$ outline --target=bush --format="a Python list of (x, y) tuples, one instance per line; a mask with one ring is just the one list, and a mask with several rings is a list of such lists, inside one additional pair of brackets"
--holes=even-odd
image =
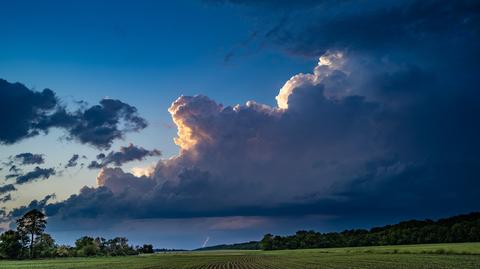
[(56, 256), (59, 257), (65, 257), (74, 256), (71, 254), (73, 254), (70, 247), (63, 245), (61, 246), (59, 246), (56, 250)]
[(77, 250), (77, 256), (83, 257), (88, 256), (96, 256), (98, 252), (98, 247), (94, 244), (88, 244), (90, 245), (86, 245), (81, 248)]

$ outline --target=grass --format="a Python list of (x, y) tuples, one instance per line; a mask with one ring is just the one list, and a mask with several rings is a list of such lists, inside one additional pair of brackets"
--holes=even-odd
[(227, 269), (242, 268), (248, 269), (265, 268), (270, 269), (279, 268), (283, 269), (306, 268), (333, 268), (337, 269), (348, 268), (356, 269), (405, 268), (413, 269), (420, 268), (480, 268), (480, 243), (463, 243), (459, 244), (437, 244), (344, 248), (297, 250), (267, 251), (211, 251), (176, 253), (157, 254), (125, 257), (64, 258), (27, 261), (0, 261), (0, 269), (23, 268), (42, 269), (93, 268), (98, 269), (115, 268), (128, 269), (147, 268), (152, 269), (175, 268), (188, 268), (192, 269), (201, 268), (210, 269), (223, 268)]

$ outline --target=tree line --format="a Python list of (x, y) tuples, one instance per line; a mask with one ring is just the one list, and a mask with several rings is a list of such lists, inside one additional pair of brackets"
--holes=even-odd
[(142, 253), (154, 253), (153, 246), (149, 244), (134, 247), (128, 244), (128, 239), (124, 237), (118, 237), (111, 239), (107, 239), (99, 237), (95, 238), (87, 236), (83, 236), (75, 241), (75, 246), (60, 245), (56, 244), (52, 236), (45, 232), (47, 222), (44, 214), (35, 209), (28, 212), (22, 217), (17, 220), (17, 225), (16, 230), (10, 230), (3, 232), (0, 236), (0, 258), (7, 259), (26, 259), (54, 257), (110, 256), (115, 256), (136, 255)]
[(345, 230), (341, 232), (335, 232), (323, 233), (312, 231), (298, 231), (295, 235), (285, 236), (275, 236), (271, 234), (266, 234), (260, 242), (261, 249), (266, 250), (295, 249), (318, 248), (345, 247), (391, 245), (435, 243), (480, 242), (480, 212), (456, 216), (435, 221), (427, 219), (422, 221), (416, 220), (404, 221), (394, 225), (388, 225), (381, 227), (376, 227), (369, 230), (363, 229), (359, 229)]

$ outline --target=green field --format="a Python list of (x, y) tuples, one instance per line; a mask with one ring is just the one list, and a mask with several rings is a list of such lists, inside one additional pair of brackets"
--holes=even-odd
[(369, 247), (343, 248), (300, 250), (263, 251), (207, 251), (158, 254), (124, 257), (67, 258), (27, 261), (0, 261), (0, 268), (4, 269), (13, 268), (94, 268), (98, 269), (107, 268), (201, 268), (209, 269), (222, 268), (228, 269), (239, 268), (253, 269), (258, 268), (272, 269), (277, 268), (380, 268), (473, 268), (480, 268), (480, 243), (461, 243), (459, 244), (439, 244)]

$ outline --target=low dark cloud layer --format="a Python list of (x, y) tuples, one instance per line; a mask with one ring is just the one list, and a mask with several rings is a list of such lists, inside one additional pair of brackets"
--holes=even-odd
[(26, 138), (35, 136), (54, 127), (62, 128), (66, 130), (70, 139), (94, 146), (103, 149), (109, 148), (115, 139), (122, 139), (126, 133), (139, 131), (147, 126), (147, 122), (139, 116), (135, 107), (115, 99), (102, 99), (99, 104), (86, 109), (82, 108), (74, 112), (70, 112), (62, 106), (52, 90), (46, 89), (40, 92), (29, 89), (20, 83), (11, 83), (0, 78), (0, 143), (7, 144), (13, 144)]
[(55, 169), (53, 168), (41, 168), (37, 166), (31, 171), (17, 177), (16, 180), (16, 184), (23, 184), (40, 179), (48, 179), (50, 176), (55, 175)]
[(92, 169), (96, 169), (104, 167), (112, 164), (116, 166), (120, 166), (127, 162), (144, 160), (147, 157), (156, 156), (160, 156), (161, 152), (157, 149), (149, 150), (136, 146), (132, 144), (128, 144), (130, 145), (125, 147), (120, 147), (120, 150), (116, 152), (112, 150), (108, 155), (102, 154), (97, 155), (97, 161), (93, 161), (89, 164), (88, 168)]
[[(362, 218), (374, 216), (433, 216), (479, 210), (480, 201), (477, 191), (480, 187), (479, 174), (480, 127), (476, 123), (480, 115), (479, 77), (478, 48), (479, 41), (478, 3), (473, 1), (395, 1), (361, 4), (357, 1), (323, 1), (306, 8), (294, 9), (284, 22), (265, 35), (266, 39), (295, 54), (320, 56), (318, 64), (311, 73), (301, 73), (288, 79), (276, 97), (277, 107), (249, 101), (244, 105), (224, 106), (206, 96), (181, 96), (168, 108), (179, 132), (175, 142), (180, 148), (179, 155), (158, 162), (154, 169), (136, 176), (119, 168), (101, 168), (95, 188), (86, 187), (66, 200), (42, 206), (50, 217), (62, 219), (87, 218), (175, 218), (223, 216), (272, 216), (326, 214), (342, 218)], [(98, 159), (95, 165), (123, 163), (127, 158), (125, 153), (118, 155), (113, 153)]]

